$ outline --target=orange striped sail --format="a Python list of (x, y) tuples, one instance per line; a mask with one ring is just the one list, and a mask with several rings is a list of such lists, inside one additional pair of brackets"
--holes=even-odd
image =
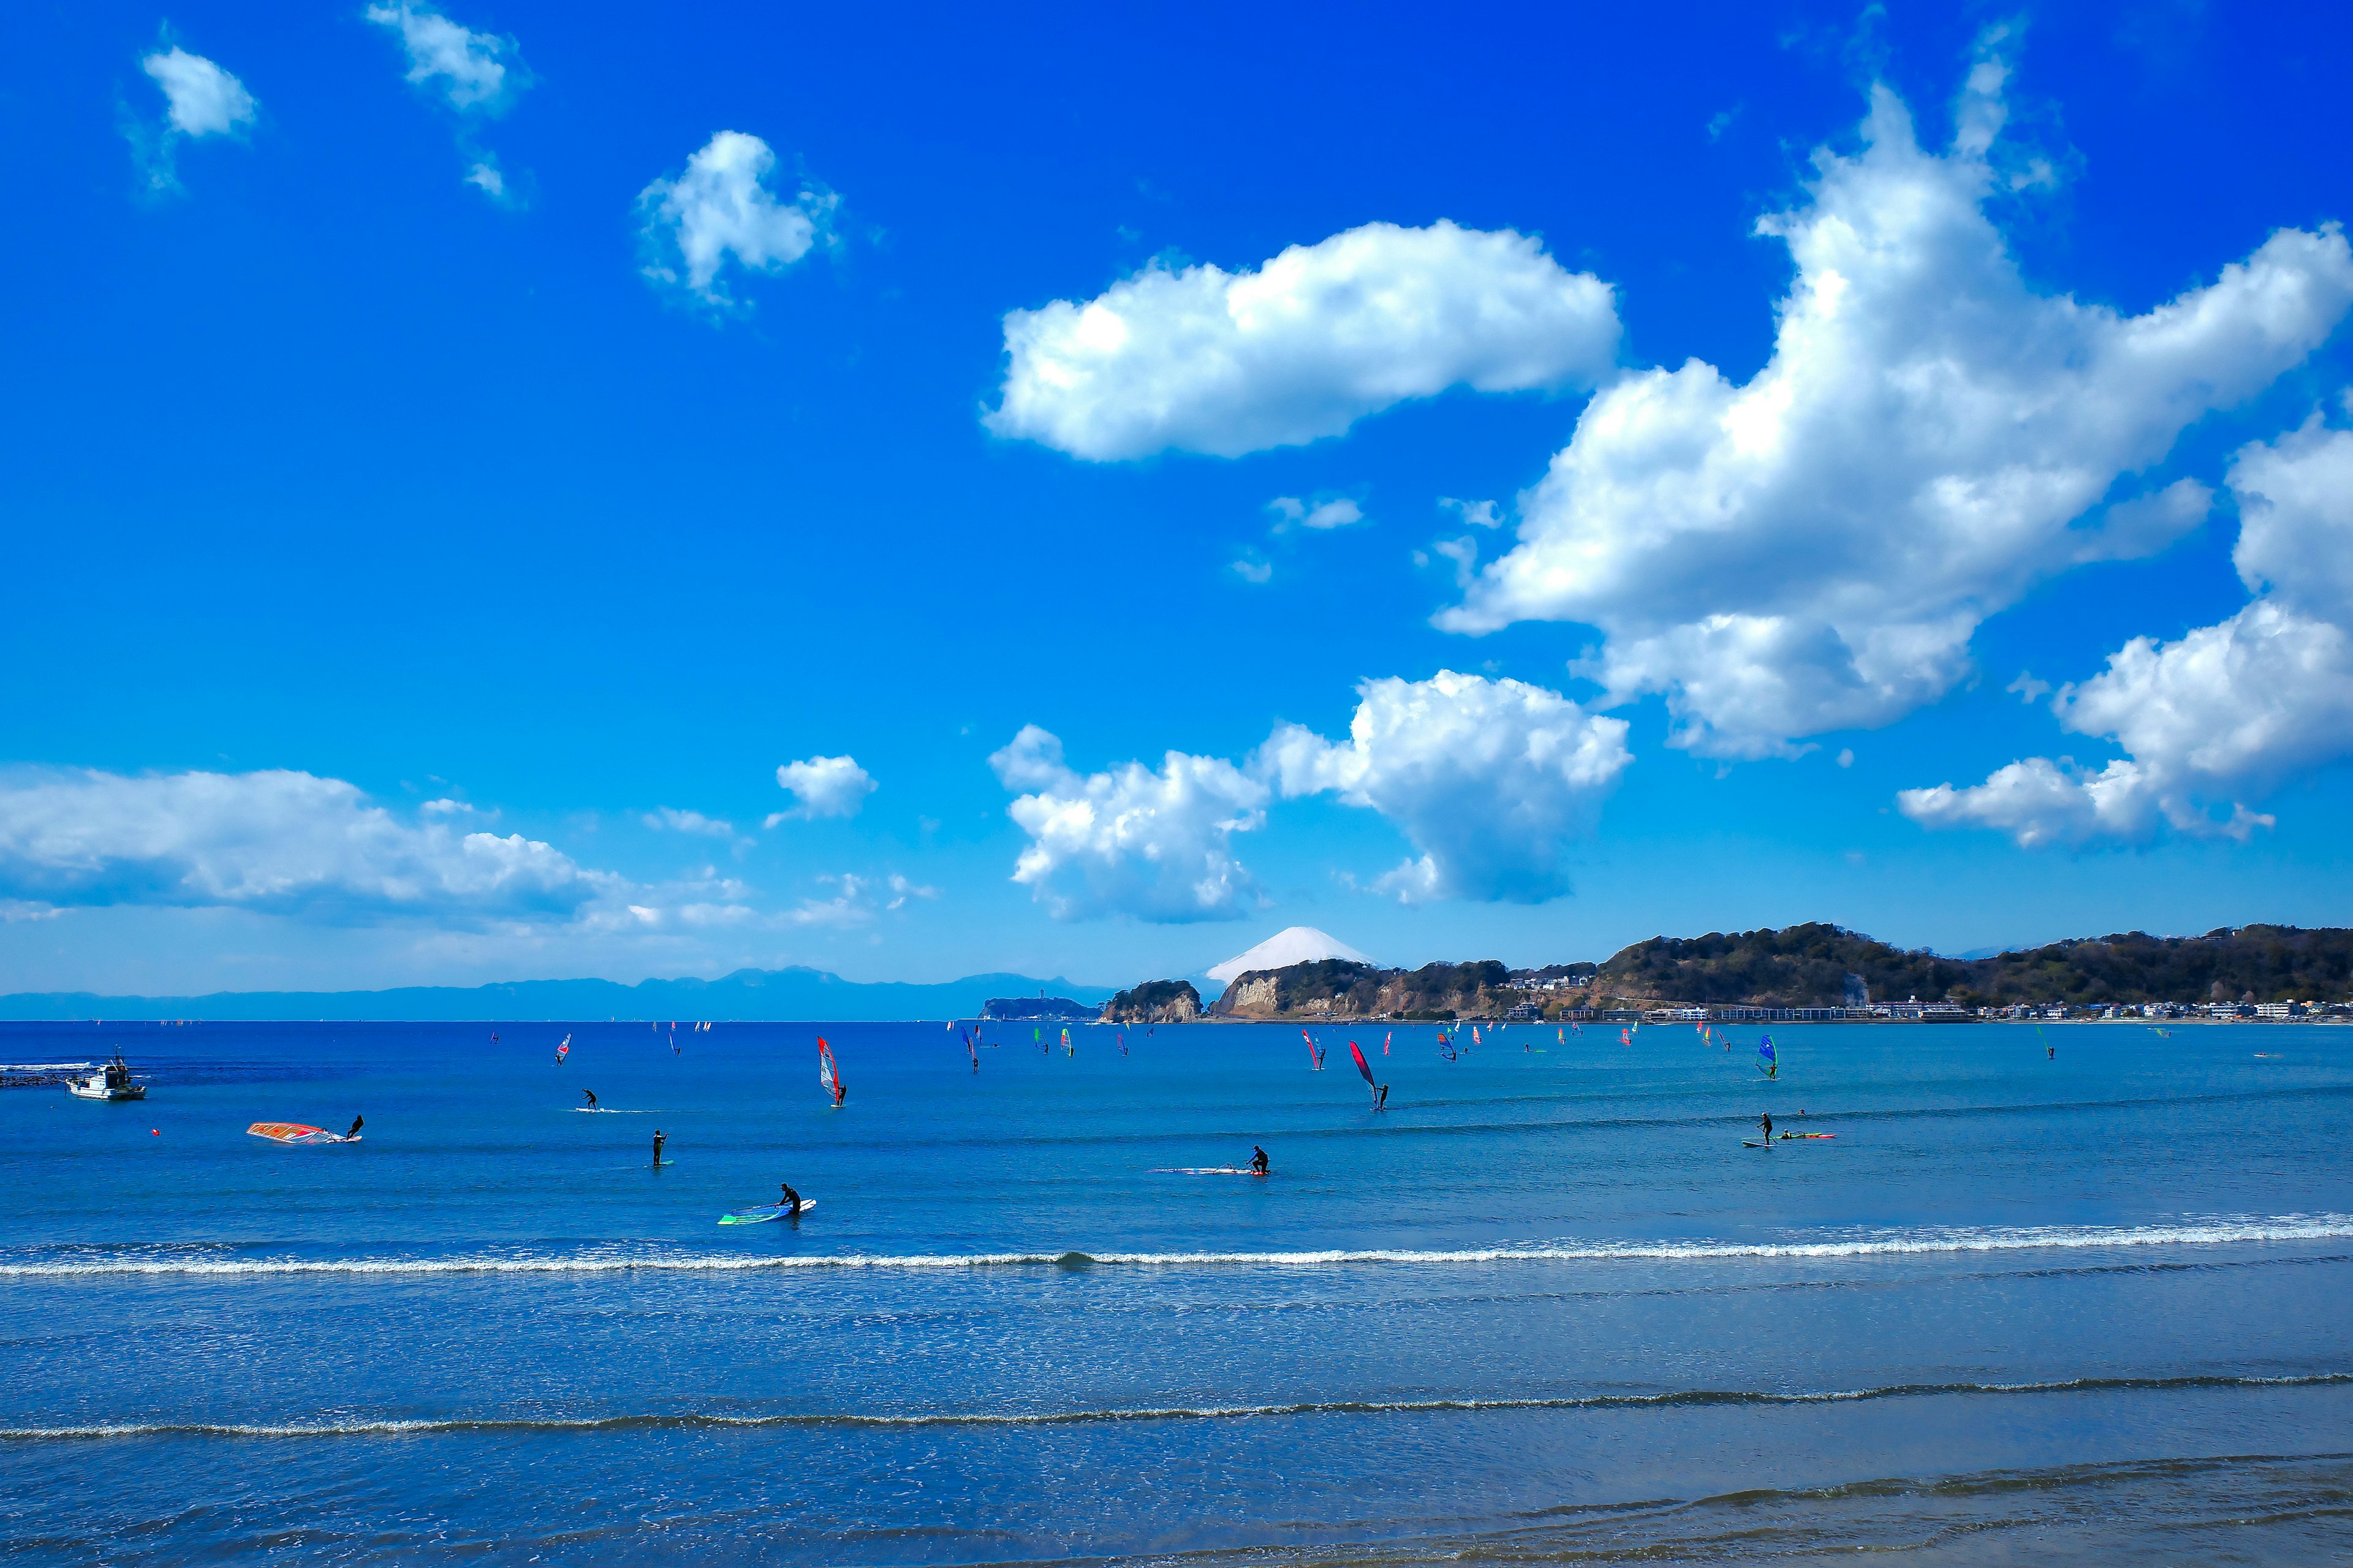
[(250, 1135), (290, 1144), (332, 1143), (345, 1142), (343, 1137), (316, 1127), (304, 1124), (286, 1122), (255, 1122), (247, 1129)]

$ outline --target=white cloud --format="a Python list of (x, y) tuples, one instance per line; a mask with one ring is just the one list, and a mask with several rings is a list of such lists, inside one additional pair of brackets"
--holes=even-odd
[(0, 775), (0, 895), (48, 905), (147, 904), (236, 907), (350, 918), (410, 913), (447, 917), (570, 916), (621, 889), (619, 879), (585, 869), (550, 845), (511, 835), (460, 831), (448, 820), (465, 811), (435, 810), (406, 823), (346, 782), (293, 771), (128, 776), (93, 771), (17, 770)]
[(2274, 821), (2245, 804), (2296, 772), (2353, 752), (2353, 432), (2327, 429), (2316, 415), (2299, 430), (2237, 453), (2228, 477), (2242, 519), (2233, 563), (2255, 599), (2232, 617), (2168, 643), (2135, 637), (2091, 680), (2061, 689), (2051, 706), (2066, 730), (2114, 739), (2129, 755), (2092, 771), (2039, 757), (2010, 763), (1978, 785), (1902, 791), (1900, 808), (1925, 826), (1993, 827), (2024, 846), (2147, 840), (2164, 824), (2185, 835), (2243, 838)]
[(415, 86), (438, 94), (452, 110), (491, 116), (501, 112), (530, 82), (512, 39), (470, 30), (429, 7), (401, 1), (396, 4), (374, 4), (365, 8), (364, 18), (398, 35), (408, 63), (406, 79)]
[(773, 274), (803, 258), (818, 243), (831, 243), (830, 222), (839, 199), (805, 180), (794, 199), (780, 202), (767, 185), (777, 159), (765, 140), (741, 132), (721, 131), (690, 158), (682, 174), (652, 182), (638, 197), (648, 279), (683, 289), (703, 304), (723, 310), (736, 308), (719, 274), (730, 258), (745, 271)]
[(1631, 761), (1625, 721), (1593, 715), (1560, 694), (1527, 683), (1443, 672), (1419, 683), (1393, 678), (1365, 682), (1346, 742), (1335, 744), (1298, 725), (1279, 725), (1261, 752), (1256, 771), (1273, 780), (1285, 798), (1329, 791), (1349, 805), (1373, 809), (1397, 826), (1420, 854), (1377, 884), (1409, 901), (1436, 897), (1535, 902), (1569, 890), (1563, 852), (1568, 842), (1589, 832), (1602, 803)]
[(1525, 618), (1582, 622), (1605, 634), (1598, 654), (1577, 666), (1620, 700), (1663, 693), (1682, 746), (1721, 758), (1793, 753), (1801, 736), (1886, 723), (1938, 697), (1967, 674), (1975, 627), (2042, 579), (2080, 563), (2153, 552), (2203, 516), (2202, 487), (2178, 487), (2078, 527), (2119, 481), (2162, 459), (2186, 426), (2255, 394), (2323, 342), (2353, 301), (2353, 257), (2337, 229), (2280, 231), (2214, 282), (2137, 317), (2030, 288), (1982, 205), (1990, 192), (2021, 183), (1997, 173), (2004, 66), (1987, 58), (1969, 73), (1952, 147), (1926, 153), (1901, 101), (1875, 88), (1856, 154), (1817, 152), (1810, 201), (1757, 226), (1787, 244), (1797, 268), (1768, 363), (1743, 386), (1702, 362), (1629, 375), (1595, 395), (1543, 481), (1521, 498), (1520, 539), (1437, 624), (1478, 634)]
[(1479, 547), (1475, 536), (1464, 535), (1453, 539), (1435, 541), (1430, 547), (1431, 552), (1452, 563), (1458, 588), (1467, 588), (1475, 578)]
[(1276, 516), (1275, 531), (1279, 532), (1294, 526), (1319, 531), (1328, 531), (1348, 526), (1363, 521), (1365, 515), (1357, 502), (1346, 498), (1332, 499), (1311, 504), (1297, 497), (1279, 497), (1268, 503), (1267, 510)]
[(464, 178), (464, 183), (476, 186), (494, 200), (503, 202), (508, 195), (506, 183), (494, 157), (484, 155), (471, 166)]
[(1008, 811), (1032, 840), (1018, 859), (1014, 877), (1058, 920), (1116, 914), (1169, 922), (1239, 918), (1258, 906), (1258, 894), (1249, 873), (1232, 855), (1231, 836), (1261, 826), (1270, 788), (1225, 760), (1169, 752), (1157, 773), (1137, 762), (1083, 777), (1066, 766), (1060, 740), (1032, 724), (988, 760), (1006, 788), (1023, 792)]
[(161, 89), (166, 102), (164, 117), (157, 126), (126, 121), (125, 129), (152, 190), (162, 192), (177, 188), (174, 154), (179, 140), (237, 135), (258, 120), (257, 101), (236, 76), (206, 58), (175, 46), (142, 56), (141, 68)]
[(1059, 740), (1033, 724), (989, 760), (1004, 784), (1023, 793), (1008, 812), (1031, 837), (1015, 872), (1058, 919), (1124, 914), (1159, 922), (1240, 917), (1264, 901), (1231, 848), (1232, 835), (1261, 827), (1270, 800), (1327, 793), (1388, 818), (1420, 853), (1377, 884), (1410, 901), (1440, 897), (1535, 902), (1567, 891), (1563, 849), (1586, 832), (1630, 758), (1625, 721), (1591, 715), (1561, 695), (1526, 683), (1441, 672), (1425, 682), (1387, 679), (1364, 683), (1347, 741), (1335, 744), (1298, 725), (1280, 725), (1245, 763), (1170, 751), (1157, 773), (1136, 763), (1083, 777), (1066, 766)]
[(1229, 563), (1230, 569), (1245, 581), (1256, 584), (1263, 584), (1270, 581), (1272, 574), (1272, 564), (1252, 552), (1246, 552)]
[(796, 796), (797, 804), (791, 811), (771, 815), (764, 825), (771, 828), (789, 818), (846, 817), (857, 816), (866, 797), (879, 786), (850, 755), (839, 756), (817, 756), (782, 765), (776, 771), (777, 784)]
[(1089, 301), (1058, 300), (1003, 319), (1008, 365), (998, 407), (983, 416), (989, 430), (1093, 460), (1132, 459), (1169, 448), (1228, 457), (1339, 435), (1363, 416), (1463, 384), (1484, 393), (1591, 386), (1610, 371), (1620, 333), (1611, 289), (1588, 274), (1569, 274), (1528, 235), (1468, 230), (1443, 220), (1424, 229), (1377, 222), (1280, 253), (1258, 270), (1229, 273), (1208, 264), (1173, 271), (1157, 262)]
[(911, 898), (933, 900), (939, 896), (938, 889), (916, 884), (903, 875), (893, 873), (881, 880), (849, 873), (818, 877), (816, 880), (837, 889), (832, 899), (807, 899), (785, 915), (786, 924), (848, 926), (870, 922), (878, 913), (900, 910)]
[(213, 61), (175, 46), (143, 57), (142, 68), (162, 89), (167, 100), (166, 123), (172, 132), (192, 139), (229, 134), (255, 121), (258, 111), (256, 102), (238, 79)]
[(736, 831), (731, 822), (722, 819), (712, 819), (694, 811), (659, 806), (654, 812), (645, 814), (641, 820), (649, 828), (731, 839)]
[(1472, 501), (1455, 498), (1439, 498), (1438, 506), (1455, 512), (1463, 523), (1491, 530), (1500, 528), (1502, 521), (1496, 502), (1491, 500)]

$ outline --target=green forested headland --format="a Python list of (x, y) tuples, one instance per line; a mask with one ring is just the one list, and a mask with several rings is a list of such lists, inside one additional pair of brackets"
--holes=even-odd
[(1810, 923), (1788, 928), (1651, 940), (1626, 948), (1602, 964), (1593, 990), (1635, 999), (1784, 1006), (1838, 1005), (1849, 1001), (1856, 976), (1873, 1001), (1950, 1001), (1972, 1007), (2025, 1003), (2091, 1005), (2112, 1003), (2308, 1000), (2342, 1001), (2353, 996), (2353, 931), (2264, 925), (2226, 928), (2194, 937), (2161, 937), (2135, 932), (2066, 941), (1982, 959), (1952, 959), (1922, 951), (1905, 951), (1833, 925)]

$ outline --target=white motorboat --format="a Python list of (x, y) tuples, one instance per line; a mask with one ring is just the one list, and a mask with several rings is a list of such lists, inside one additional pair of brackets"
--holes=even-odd
[(112, 1059), (98, 1070), (84, 1076), (69, 1077), (65, 1082), (69, 1093), (79, 1098), (109, 1101), (144, 1100), (148, 1085), (133, 1079), (119, 1050)]

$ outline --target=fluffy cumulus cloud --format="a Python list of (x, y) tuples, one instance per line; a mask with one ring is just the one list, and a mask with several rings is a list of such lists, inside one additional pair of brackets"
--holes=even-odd
[(1978, 785), (1907, 790), (1898, 796), (1903, 811), (1926, 826), (1992, 827), (2027, 847), (2145, 841), (2165, 826), (2191, 836), (2243, 838), (2273, 820), (2246, 805), (2295, 772), (2353, 752), (2353, 431), (2328, 429), (2317, 415), (2297, 432), (2241, 450), (2228, 473), (2242, 521), (2233, 563), (2254, 599), (2233, 616), (2169, 642), (2139, 637), (2111, 657), (2103, 673), (2058, 691), (2051, 709), (2068, 731), (2111, 739), (2129, 754), (2095, 769), (2039, 756), (2008, 764)]
[(878, 787), (873, 778), (848, 754), (838, 756), (817, 756), (782, 765), (776, 771), (778, 785), (796, 796), (797, 805), (789, 811), (771, 815), (764, 825), (772, 828), (788, 818), (849, 817), (860, 811), (866, 796)]
[(1541, 482), (1521, 498), (1517, 546), (1482, 570), (1440, 626), (1477, 634), (1528, 618), (1587, 623), (1604, 639), (1580, 667), (1619, 700), (1662, 693), (1675, 721), (1674, 743), (1722, 758), (1791, 753), (1802, 736), (1887, 723), (1939, 696), (1968, 673), (1976, 626), (2047, 576), (2088, 561), (2158, 551), (2203, 516), (2204, 491), (2191, 484), (2100, 510), (2203, 415), (2254, 395), (2322, 343), (2353, 301), (2353, 256), (2337, 229), (2280, 231), (2213, 281), (2137, 316), (2035, 290), (2021, 275), (1984, 205), (2036, 179), (2002, 142), (2004, 65), (1987, 57), (1968, 75), (1949, 148), (1924, 151), (1905, 106), (1883, 87), (1873, 91), (1858, 153), (1818, 152), (1808, 201), (1757, 226), (1787, 245), (1796, 268), (1769, 362), (1744, 385), (1701, 362), (1626, 376), (1595, 395)]
[(983, 416), (989, 430), (1093, 460), (1135, 458), (1170, 448), (1228, 457), (1339, 435), (1365, 416), (1462, 384), (1485, 393), (1592, 386), (1611, 369), (1620, 334), (1612, 289), (1588, 274), (1569, 274), (1531, 236), (1466, 229), (1444, 220), (1422, 229), (1375, 223), (1282, 252), (1253, 272), (1154, 265), (1088, 301), (1058, 300), (1004, 318), (1008, 367), (998, 407)]
[(130, 904), (233, 907), (353, 920), (410, 914), (444, 918), (566, 918), (622, 893), (620, 879), (584, 868), (546, 843), (462, 828), (469, 809), (451, 802), (406, 822), (345, 782), (293, 771), (128, 776), (92, 771), (21, 770), (0, 775), (0, 897), (50, 907)]
[(1602, 804), (1630, 761), (1625, 721), (1594, 715), (1556, 692), (1527, 683), (1442, 671), (1424, 682), (1390, 678), (1366, 682), (1345, 742), (1335, 743), (1298, 725), (1279, 726), (1261, 752), (1258, 765), (1287, 798), (1329, 791), (1349, 805), (1373, 809), (1395, 825), (1420, 854), (1383, 879), (1382, 886), (1409, 901), (1439, 897), (1536, 902), (1569, 890), (1563, 852), (1571, 841), (1589, 832)]
[(776, 273), (802, 259), (814, 247), (832, 243), (831, 221), (839, 198), (805, 180), (790, 200), (780, 200), (769, 183), (778, 160), (767, 143), (756, 135), (722, 130), (690, 158), (682, 174), (652, 182), (638, 196), (645, 276), (657, 285), (680, 290), (700, 304), (725, 311), (738, 308), (721, 275), (729, 259), (747, 273)]
[(393, 4), (372, 4), (363, 12), (365, 19), (387, 30), (397, 39), (406, 61), (406, 79), (454, 113), (459, 124), (459, 143), (468, 165), (463, 180), (497, 202), (510, 203), (513, 196), (495, 153), (479, 147), (473, 137), (473, 122), (502, 114), (532, 82), (514, 39), (468, 28), (431, 7), (400, 0)]
[(1409, 902), (1439, 897), (1535, 902), (1567, 892), (1565, 848), (1587, 831), (1629, 762), (1625, 721), (1591, 714), (1559, 694), (1527, 683), (1442, 672), (1426, 681), (1383, 679), (1365, 683), (1346, 741), (1335, 743), (1299, 725), (1281, 725), (1242, 763), (1169, 752), (1157, 772), (1137, 763), (1084, 776), (1067, 767), (1057, 738), (1032, 725), (990, 760), (1007, 787), (1023, 792), (1008, 813), (1031, 838), (1014, 873), (1060, 919), (1121, 914), (1166, 922), (1245, 915), (1261, 900), (1232, 848), (1233, 835), (1262, 826), (1270, 801), (1326, 793), (1389, 819), (1419, 852), (1378, 884)]
[(160, 123), (128, 120), (124, 128), (151, 188), (160, 192), (177, 188), (175, 152), (180, 142), (217, 136), (238, 137), (258, 120), (259, 108), (252, 95), (237, 77), (210, 59), (174, 45), (143, 56), (140, 67), (162, 91), (166, 104)]
[(1014, 876), (1059, 920), (1121, 914), (1166, 923), (1239, 918), (1260, 904), (1255, 884), (1232, 852), (1232, 836), (1262, 826), (1270, 786), (1226, 760), (1169, 752), (1157, 773), (1137, 762), (1084, 776), (1067, 767), (1059, 739), (1032, 724), (988, 760), (1005, 786), (1020, 793), (1008, 812), (1031, 840), (1018, 860)]

